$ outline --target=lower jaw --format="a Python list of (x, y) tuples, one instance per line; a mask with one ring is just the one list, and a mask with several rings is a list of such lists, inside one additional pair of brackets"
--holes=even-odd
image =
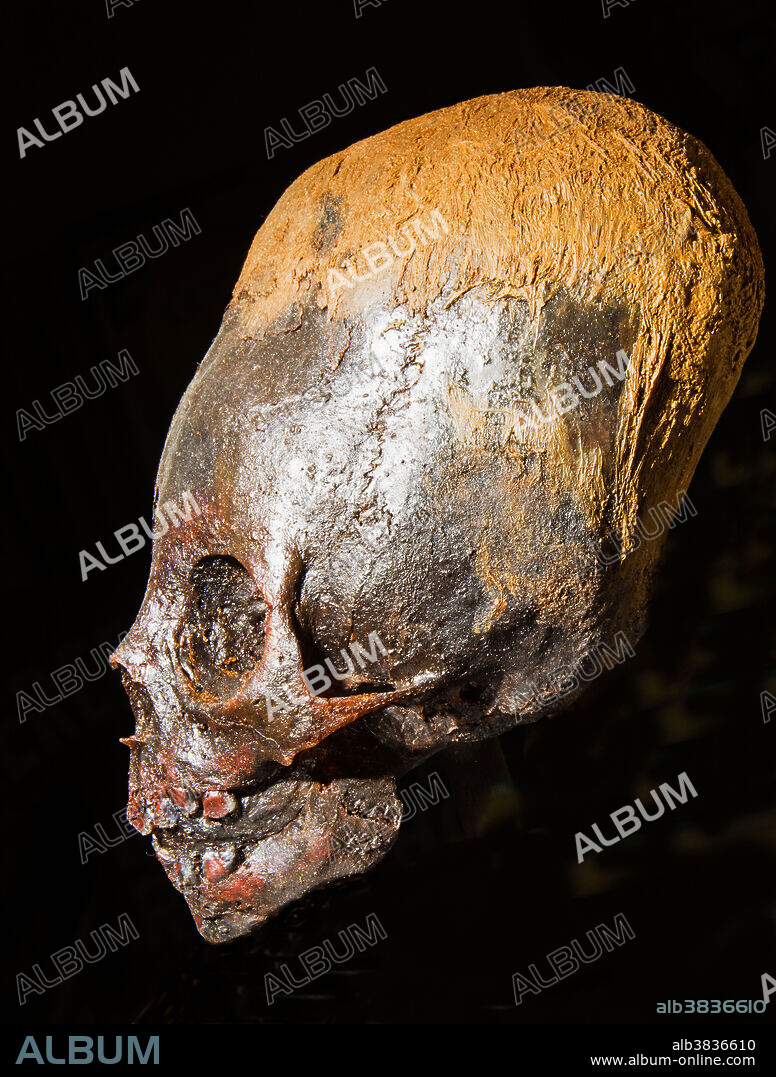
[(343, 779), (313, 785), (300, 812), (277, 832), (258, 839), (239, 837), (231, 849), (228, 828), (221, 839), (204, 847), (201, 842), (173, 841), (157, 848), (157, 854), (174, 886), (181, 891), (189, 906), (200, 934), (210, 943), (223, 943), (254, 931), (285, 906), (310, 891), (339, 879), (366, 871), (387, 852), (397, 835), (402, 809), (390, 779)]

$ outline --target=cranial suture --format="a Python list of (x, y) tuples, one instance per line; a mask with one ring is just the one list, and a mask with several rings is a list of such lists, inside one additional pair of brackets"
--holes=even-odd
[[(645, 512), (684, 490), (754, 341), (763, 298), (763, 271), (757, 240), (740, 199), (706, 147), (634, 101), (609, 95), (546, 87), (479, 98), (401, 124), (315, 164), (285, 191), (255, 237), (218, 335), (177, 408), (157, 477), (156, 503), (193, 495), (202, 513), (155, 539), (149, 585), (137, 621), (114, 655), (134, 708), (128, 818), (147, 835), (205, 938), (218, 943), (253, 930), (282, 906), (329, 881), (366, 870), (390, 848), (402, 817), (395, 779), (443, 747), (487, 738), (568, 705), (552, 689), (560, 676), (623, 632), (632, 643), (641, 631), (650, 577), (662, 541), (631, 541)], [(602, 561), (599, 544), (614, 533), (620, 556)]]

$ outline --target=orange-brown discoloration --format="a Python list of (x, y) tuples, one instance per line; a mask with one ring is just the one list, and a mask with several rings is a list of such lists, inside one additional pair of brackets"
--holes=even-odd
[[(288, 329), (285, 312), (314, 298), (334, 318), (346, 318), (358, 311), (357, 289), (335, 288), (337, 276), (328, 273), (375, 241), (387, 241), (407, 222), (439, 208), (449, 232), (397, 259), (378, 277), (382, 288), (415, 313), (446, 291), (454, 297), (483, 284), (494, 294), (525, 299), (535, 319), (561, 286), (581, 300), (601, 306), (622, 299), (639, 312), (640, 323), (620, 404), (613, 481), (604, 482), (601, 454), (594, 449), (569, 462), (555, 428), (541, 432), (562, 484), (572, 484), (597, 533), (615, 529), (628, 539), (639, 511), (686, 486), (718, 415), (729, 398), (754, 339), (763, 299), (763, 266), (756, 238), (740, 198), (706, 147), (632, 99), (561, 88), (535, 88), (479, 98), (413, 119), (361, 142), (312, 166), (284, 193), (255, 238), (233, 296), (248, 336)], [(320, 217), (323, 204), (337, 207), (337, 231), (327, 252), (320, 250)], [(504, 422), (506, 449), (514, 424)]]

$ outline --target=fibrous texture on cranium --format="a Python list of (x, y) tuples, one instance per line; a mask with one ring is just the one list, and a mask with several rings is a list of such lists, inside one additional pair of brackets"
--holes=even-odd
[[(612, 474), (602, 474), (603, 461), (588, 452), (573, 468), (593, 524), (617, 525), (626, 536), (640, 507), (658, 500), (665, 489), (686, 486), (720, 410), (730, 396), (755, 337), (763, 300), (762, 257), (746, 211), (722, 170), (704, 145), (632, 99), (559, 88), (541, 88), (479, 98), (403, 123), (314, 165), (285, 192), (255, 238), (229, 308), (238, 315), (246, 335), (261, 334), (312, 302), (334, 319), (359, 316), (364, 298), (337, 273), (344, 260), (438, 207), (451, 229), (401, 256), (403, 241), (391, 249), (396, 262), (385, 271), (385, 290), (396, 304), (421, 315), (444, 291), (450, 302), (473, 287), (485, 286), (492, 295), (524, 300), (535, 327), (548, 303), (561, 292), (577, 302), (600, 308), (620, 302), (632, 311), (635, 329), (629, 373), (619, 408)], [(542, 440), (563, 469), (565, 448), (549, 429)]]
[[(480, 739), (557, 709), (540, 690), (621, 631), (636, 639), (660, 542), (633, 542), (639, 516), (683, 491), (753, 344), (763, 298), (762, 266), (756, 238), (738, 196), (707, 148), (633, 100), (562, 89), (536, 89), (480, 98), (403, 123), (312, 166), (283, 194), (253, 242), (220, 331), (174, 417), (156, 482), (160, 502), (194, 496), (202, 513), (156, 540), (149, 588), (134, 627), (116, 654), (138, 719), (131, 745), (130, 819), (153, 840), (171, 879), (184, 892), (204, 936), (216, 942), (253, 929), (279, 907), (315, 886), (370, 866), (396, 836), (400, 814), (393, 789), (397, 776), (447, 744)], [(618, 535), (620, 556), (604, 564), (595, 551), (610, 534)]]

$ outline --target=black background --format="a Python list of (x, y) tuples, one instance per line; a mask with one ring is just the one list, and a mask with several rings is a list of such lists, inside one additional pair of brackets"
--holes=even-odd
[[(646, 634), (634, 659), (595, 683), (583, 701), (559, 717), (501, 738), (512, 787), (500, 814), (475, 808), (493, 773), (493, 751), (467, 767), (441, 755), (410, 780), (438, 771), (452, 795), (406, 824), (394, 849), (368, 876), (336, 885), (288, 909), (256, 936), (218, 949), (205, 944), (142, 837), (79, 862), (78, 834), (110, 821), (126, 800), (127, 751), (117, 741), (133, 729), (130, 708), (114, 672), (20, 725), (15, 694), (37, 681), (51, 694), (50, 672), (129, 627), (141, 600), (150, 561), (149, 547), (81, 582), (78, 555), (150, 511), (156, 466), (173, 410), (214, 335), (254, 233), (289, 182), (314, 161), (395, 123), (466, 98), (533, 85), (587, 86), (623, 66), (639, 100), (707, 143), (745, 201), (769, 263), (774, 159), (764, 160), (759, 129), (776, 125), (770, 86), (774, 41), (766, 0), (713, 7), (707, 3), (637, 0), (603, 18), (600, 2), (449, 5), (390, 0), (355, 17), (352, 1), (279, 5), (272, 22), (260, 3), (138, 3), (107, 18), (103, 2), (17, 4), (6, 18), (17, 63), (4, 139), (13, 191), (7, 199), (4, 432), (8, 446), (4, 622), (8, 631), (4, 718), (7, 802), (5, 883), (10, 1021), (97, 1022), (652, 1022), (663, 999), (758, 999), (762, 972), (776, 973), (773, 957), (774, 804), (771, 792), (773, 727), (761, 714), (773, 589), (773, 481), (776, 438), (762, 438), (760, 409), (774, 407), (773, 322), (766, 307), (757, 344), (689, 489), (698, 515), (671, 531)], [(341, 969), (268, 1008), (264, 976), (374, 911), (389, 937)], [(515, 1008), (510, 976), (622, 911), (637, 935), (634, 941)], [(578, 867), (574, 834), (686, 769), (699, 797)], [(80, 300), (77, 270), (189, 207), (202, 233), (119, 282)], [(141, 938), (19, 1008), (13, 978), (37, 962), (51, 975), (50, 954), (127, 912)], [(305, 104), (375, 66), (389, 91), (268, 161), (263, 131)], [(14, 414), (37, 399), (51, 412), (50, 390), (125, 348), (140, 374), (20, 443)], [(15, 128), (51, 120), (51, 108), (128, 65), (141, 90), (20, 161)]]

